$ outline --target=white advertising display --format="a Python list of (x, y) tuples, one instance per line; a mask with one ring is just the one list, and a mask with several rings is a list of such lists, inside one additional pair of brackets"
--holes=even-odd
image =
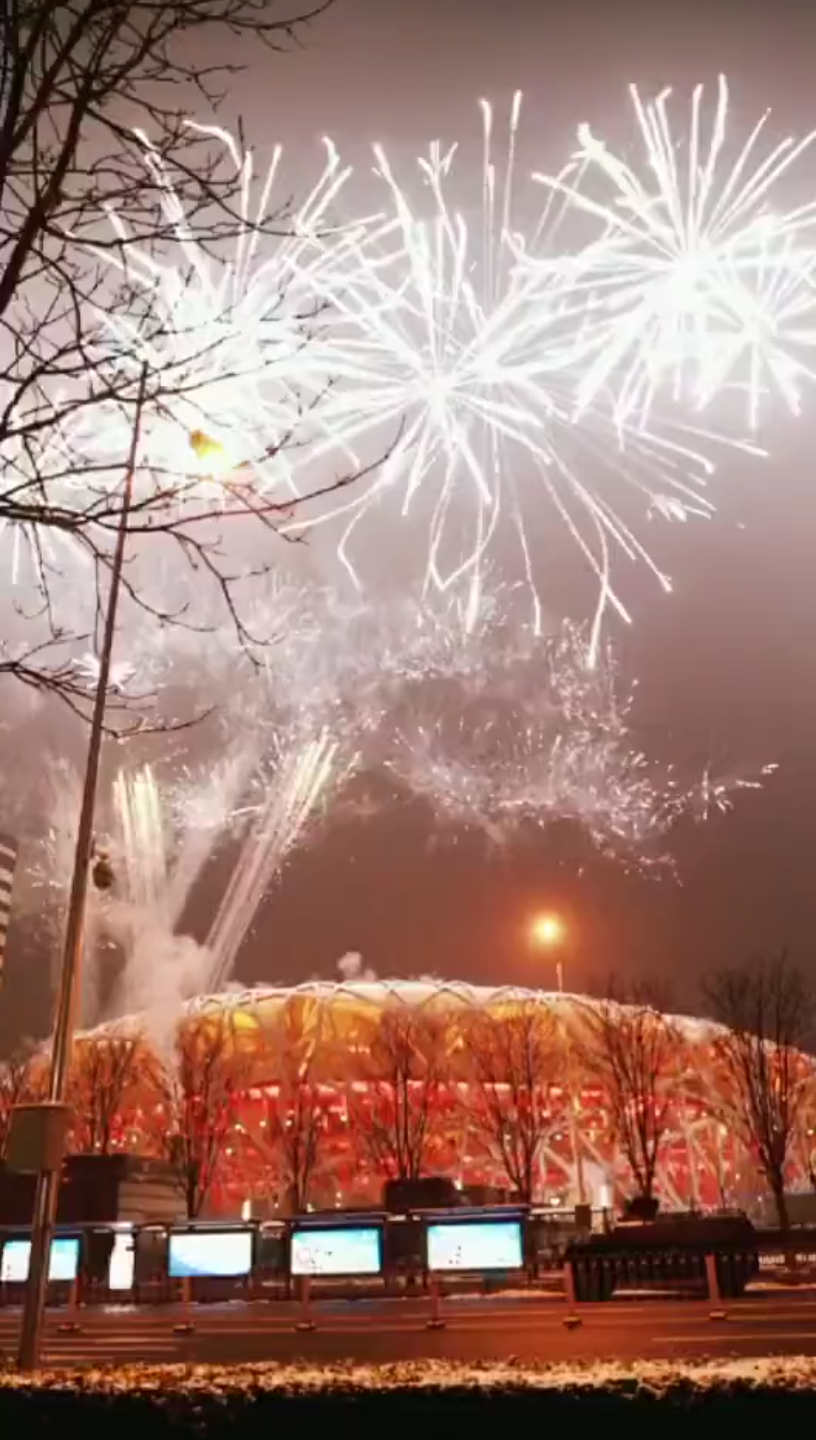
[(523, 1268), (523, 1255), (521, 1223), (517, 1220), (516, 1221), (448, 1222), (428, 1225), (427, 1246), (428, 1268), (432, 1271), (468, 1271), (513, 1270)]
[(205, 1278), (236, 1278), (248, 1275), (252, 1267), (252, 1231), (241, 1231), (171, 1234), (169, 1242), (169, 1273), (172, 1278), (200, 1277)]
[[(79, 1260), (79, 1238), (56, 1238), (52, 1242), (49, 1260), (49, 1281), (71, 1282), (76, 1278)], [(5, 1283), (25, 1283), (28, 1277), (31, 1245), (30, 1240), (9, 1240), (3, 1247), (0, 1263), (0, 1282)]]
[(378, 1227), (364, 1227), (347, 1228), (306, 1228), (293, 1230), (291, 1238), (290, 1271), (293, 1276), (355, 1276), (378, 1275), (382, 1270), (381, 1232)]
[(132, 1234), (117, 1233), (114, 1238), (114, 1243), (109, 1262), (108, 1279), (108, 1287), (110, 1291), (122, 1292), (131, 1290), (134, 1282), (134, 1267), (135, 1257), (134, 1238)]

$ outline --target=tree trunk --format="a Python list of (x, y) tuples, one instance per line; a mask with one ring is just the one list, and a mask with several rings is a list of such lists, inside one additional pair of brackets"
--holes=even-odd
[(776, 1211), (779, 1228), (783, 1231), (788, 1231), (790, 1227), (790, 1222), (785, 1191), (784, 1177), (780, 1175), (772, 1178), (770, 1182)]

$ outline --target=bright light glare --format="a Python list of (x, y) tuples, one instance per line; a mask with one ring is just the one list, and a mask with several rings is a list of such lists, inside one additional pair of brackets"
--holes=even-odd
[(548, 948), (558, 945), (565, 937), (565, 927), (563, 921), (556, 915), (552, 913), (546, 913), (536, 917), (531, 924), (530, 931), (531, 937), (536, 944)]

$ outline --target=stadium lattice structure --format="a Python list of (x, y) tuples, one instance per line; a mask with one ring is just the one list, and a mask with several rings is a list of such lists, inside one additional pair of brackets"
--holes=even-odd
[[(544, 1204), (571, 1205), (578, 1199), (579, 1175), (586, 1199), (597, 1207), (611, 1206), (634, 1189), (627, 1161), (616, 1141), (608, 1096), (586, 1062), (594, 1002), (587, 997), (510, 987), (480, 987), (455, 981), (424, 980), (310, 982), (293, 987), (257, 988), (198, 997), (187, 1005), (183, 1023), (228, 1022), (248, 1066), (214, 1201), (217, 1209), (234, 1213), (249, 1200), (285, 1209), (285, 1187), (275, 1185), (275, 1162), (268, 1127), (277, 1106), (283, 1126), (292, 1101), (292, 1076), (308, 1074), (309, 1084), (320, 1095), (322, 1132), (312, 1202), (319, 1207), (379, 1203), (388, 1171), (361, 1142), (361, 1129), (385, 1082), (372, 1078), (371, 1054), (384, 1013), (404, 1012), (431, 1018), (444, 1040), (445, 1078), (433, 1090), (426, 1170), (452, 1179), (460, 1187), (509, 1189), (507, 1174), (481, 1128), (473, 1125), (474, 1084), (466, 1030), (476, 1011), (504, 1017), (541, 1005), (561, 1038), (561, 1072), (547, 1087), (545, 1102), (551, 1122), (540, 1151), (535, 1197)], [(677, 1054), (669, 1078), (670, 1107), (655, 1189), (668, 1208), (753, 1207), (764, 1192), (755, 1161), (724, 1116), (725, 1079), (717, 1049), (718, 1027), (708, 1020), (669, 1016)], [(814, 1142), (804, 1126), (793, 1148), (789, 1180), (791, 1189), (807, 1187)], [(142, 1108), (151, 1102), (145, 1095), (123, 1126), (116, 1145), (130, 1150), (145, 1130)], [(149, 1029), (149, 1020), (132, 1016), (127, 1027)], [(88, 1042), (103, 1037), (107, 1026), (85, 1035)], [(426, 1084), (421, 1078), (408, 1085), (418, 1091)]]

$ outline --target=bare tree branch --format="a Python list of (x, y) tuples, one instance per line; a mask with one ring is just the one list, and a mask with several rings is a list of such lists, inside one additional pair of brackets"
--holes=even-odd
[(4, 1157), (14, 1108), (38, 1097), (41, 1085), (35, 1062), (36, 1048), (34, 1042), (27, 1042), (20, 1045), (4, 1063), (0, 1064), (0, 1162)]
[(160, 1141), (165, 1155), (175, 1169), (189, 1218), (194, 1219), (200, 1214), (213, 1188), (223, 1161), (227, 1140), (235, 1124), (239, 1102), (248, 1082), (249, 1060), (242, 1048), (229, 1016), (218, 1012), (203, 1012), (185, 1020), (177, 1033), (172, 1068), (163, 1076), (164, 1123)]
[(391, 1179), (416, 1180), (423, 1176), (434, 1135), (434, 1123), (439, 1097), (447, 1075), (443, 1026), (431, 1015), (395, 1003), (382, 1010), (365, 1069), (365, 1088), (352, 1101), (352, 1117), (361, 1147), (381, 1173)]
[[(259, 236), (291, 233), (288, 211), (247, 220), (241, 147), (188, 119), (192, 104), (203, 102), (209, 119), (238, 70), (230, 52), (243, 44), (278, 52), (297, 44), (305, 26), (327, 10), (334, 0), (178, 0), (11, 0), (0, 13), (0, 533), (12, 574), (23, 565), (36, 605), (18, 604), (14, 619), (19, 633), (0, 640), (0, 675), (59, 698), (84, 717), (84, 696), (73, 670), (78, 645), (94, 647), (122, 504), (117, 477), (126, 457), (99, 453), (88, 437), (130, 431), (146, 347), (159, 355), (147, 378), (146, 409), (177, 430), (191, 461), (170, 465), (142, 455), (129, 530), (133, 559), (149, 554), (151, 563), (127, 568), (122, 589), (130, 609), (161, 625), (199, 627), (185, 600), (169, 602), (148, 582), (167, 552), (173, 574), (184, 575), (191, 594), (212, 594), (250, 654), (271, 639), (253, 632), (249, 582), (272, 571), (271, 547), (251, 569), (235, 555), (235, 539), (250, 522), (273, 546), (290, 520), (294, 502), (259, 476), (303, 442), (323, 392), (291, 399), (288, 422), (252, 440), (230, 473), (203, 475), (200, 460), (220, 447), (210, 436), (201, 372), (217, 365), (219, 383), (248, 381), (238, 360), (222, 361), (219, 337), (192, 327), (178, 356), (165, 360), (151, 288), (135, 278), (136, 258), (159, 265), (181, 236), (218, 261), (248, 228)], [(368, 476), (366, 469), (318, 479), (296, 503), (311, 504)], [(319, 318), (307, 309), (290, 324), (292, 372)], [(144, 698), (121, 691), (118, 710), (144, 711)], [(82, 624), (67, 612), (79, 593), (85, 602)], [(288, 281), (281, 275), (278, 304), (285, 305)]]
[(512, 1187), (524, 1203), (532, 1203), (542, 1149), (558, 1122), (552, 1115), (549, 1089), (558, 1077), (561, 1052), (557, 1030), (552, 1014), (533, 1001), (506, 1015), (476, 1014), (467, 1029), (466, 1046), (473, 1077), (466, 1100), (468, 1124), (500, 1163)]
[(304, 1024), (303, 1005), (289, 1000), (276, 1017), (274, 1025), (264, 1036), (264, 1053), (269, 1057), (264, 1069), (276, 1077), (275, 1084), (267, 1094), (261, 1118), (261, 1134), (254, 1126), (251, 1133), (245, 1130), (249, 1143), (274, 1178), (287, 1191), (289, 1211), (294, 1214), (303, 1214), (310, 1200), (312, 1186), (318, 1172), (325, 1140), (328, 1115), (327, 1099), (317, 1082), (315, 1072), (323, 1037), (324, 1011), (319, 1002), (313, 1006), (308, 1022)]
[(126, 1120), (129, 1099), (136, 1106), (138, 1092), (158, 1088), (160, 1074), (152, 1054), (141, 1036), (114, 1029), (108, 1033), (80, 1039), (75, 1048), (68, 1098), (74, 1113), (72, 1147), (76, 1153), (110, 1155), (113, 1151), (116, 1131)]
[(754, 1153), (773, 1196), (780, 1228), (788, 1229), (789, 1221), (785, 1192), (785, 1180), (788, 1157), (804, 1107), (814, 1088), (814, 1066), (802, 1051), (812, 1048), (814, 1037), (814, 993), (804, 973), (782, 952), (779, 956), (721, 970), (703, 988), (713, 1018), (724, 1028), (715, 1038), (714, 1047), (726, 1080), (726, 1094), (713, 1102), (720, 1105), (721, 1117), (736, 1128), (748, 1150)]
[(626, 1156), (637, 1190), (637, 1198), (651, 1203), (661, 1149), (668, 1130), (672, 1075), (682, 1041), (678, 1029), (665, 1014), (666, 993), (652, 982), (641, 981), (626, 989), (620, 987), (611, 977), (606, 996), (583, 1007), (587, 1038), (576, 1047), (583, 1063), (602, 1085), (609, 1108), (613, 1138)]

